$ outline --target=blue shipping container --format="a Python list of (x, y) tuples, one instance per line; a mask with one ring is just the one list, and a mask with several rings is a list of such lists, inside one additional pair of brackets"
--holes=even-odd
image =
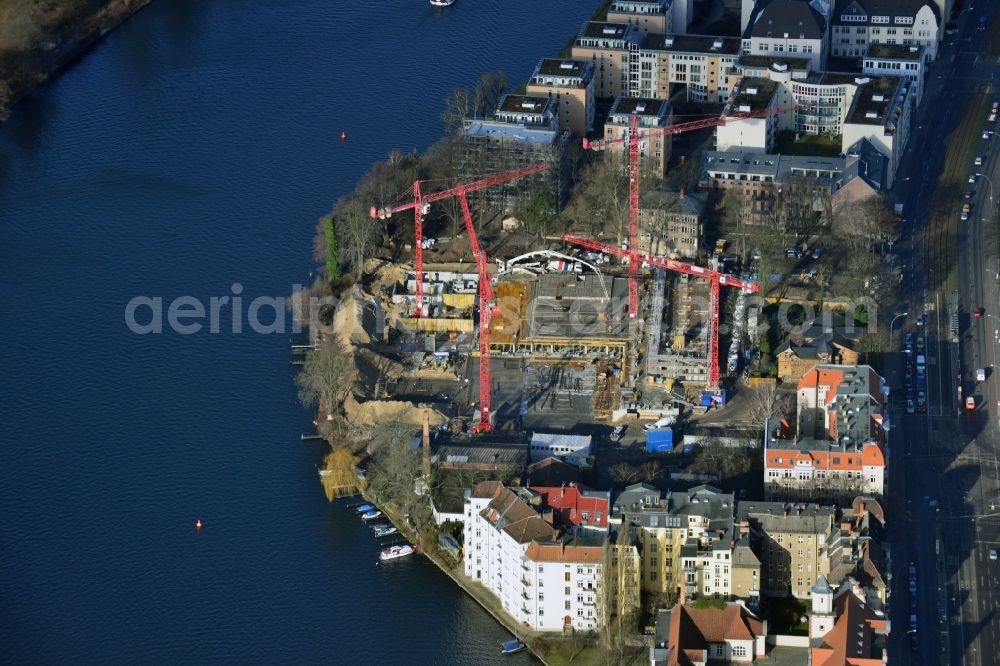
[(673, 430), (668, 428), (657, 429), (646, 431), (646, 444), (647, 452), (652, 453), (668, 453), (673, 451)]

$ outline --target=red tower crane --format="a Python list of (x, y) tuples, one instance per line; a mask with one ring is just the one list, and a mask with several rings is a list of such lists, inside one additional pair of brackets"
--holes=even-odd
[[(629, 262), (629, 317), (636, 317), (638, 309), (638, 288), (636, 276), (636, 262), (633, 252), (638, 252), (639, 212), (639, 152), (640, 129), (638, 125), (638, 115), (632, 114), (627, 135), (618, 138), (597, 141), (583, 140), (583, 149), (599, 150), (628, 142), (629, 168), (628, 254)], [(644, 132), (647, 137), (673, 135), (748, 119), (767, 117), (783, 113), (797, 107), (791, 106), (764, 109), (756, 112), (744, 112), (726, 116), (712, 117), (689, 122), (654, 128), (645, 128)]]
[(414, 211), (415, 245), (416, 310), (415, 317), (423, 317), (423, 251), (422, 218), (431, 203), (472, 192), (485, 189), (543, 171), (549, 168), (550, 164), (545, 161), (523, 168), (491, 175), (479, 180), (429, 194), (421, 194), (421, 181), (415, 181), (406, 193), (412, 193), (412, 201), (393, 206), (380, 208), (372, 207), (370, 213), (371, 218), (386, 219), (396, 213), (412, 209)]
[(498, 310), (490, 278), (487, 271), (487, 258), (478, 241), (467, 199), (465, 186), (459, 185), (457, 189), (463, 217), (479, 275), (479, 283), (478, 287), (479, 301), (479, 400), (480, 423), (472, 428), (472, 432), (485, 432), (493, 430), (490, 419), (491, 411), (490, 327), (493, 314)]
[(753, 293), (760, 291), (760, 285), (742, 280), (715, 270), (639, 251), (631, 252), (616, 246), (590, 239), (567, 235), (560, 238), (569, 243), (594, 251), (603, 252), (628, 259), (630, 266), (630, 278), (633, 273), (631, 269), (631, 265), (643, 262), (668, 270), (685, 274), (709, 279), (711, 283), (709, 349), (709, 374), (707, 388), (712, 391), (719, 388), (721, 378), (718, 359), (718, 336), (720, 296), (720, 286), (734, 287)]

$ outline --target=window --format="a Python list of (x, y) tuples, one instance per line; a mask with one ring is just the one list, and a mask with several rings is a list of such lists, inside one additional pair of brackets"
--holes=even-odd
[(716, 645), (715, 646), (715, 655), (720, 657), (724, 655), (724, 645), (722, 644), (718, 644)]
[(570, 596), (571, 594), (571, 588), (569, 587), (565, 587), (564, 590), (564, 596)]
[(564, 575), (564, 579), (567, 583), (568, 582), (571, 580), (571, 573), (570, 571), (566, 571)]
[(742, 645), (732, 645), (732, 655), (735, 657), (745, 657), (748, 655), (746, 646)]
[(564, 604), (564, 609), (566, 610), (570, 610), (571, 608), (571, 602), (570, 600), (566, 600)]

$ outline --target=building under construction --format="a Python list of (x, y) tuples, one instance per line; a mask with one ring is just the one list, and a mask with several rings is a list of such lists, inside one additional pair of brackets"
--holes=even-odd
[(570, 132), (560, 130), (549, 98), (518, 95), (505, 95), (492, 119), (466, 121), (461, 140), (462, 146), (460, 174), (465, 180), (486, 173), (504, 172), (546, 161), (551, 167), (546, 171), (479, 192), (475, 196), (491, 208), (502, 211), (514, 209), (523, 204), (535, 193), (552, 192), (559, 210), (569, 196), (574, 163)]

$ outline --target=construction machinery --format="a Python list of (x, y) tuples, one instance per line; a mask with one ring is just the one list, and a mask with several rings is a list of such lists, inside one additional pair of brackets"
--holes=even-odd
[(416, 304), (415, 317), (423, 317), (423, 216), (429, 212), (430, 204), (454, 197), (500, 185), (520, 178), (547, 170), (551, 165), (545, 161), (519, 169), (490, 175), (479, 180), (455, 186), (448, 189), (428, 194), (422, 193), (422, 187), (428, 181), (414, 181), (413, 185), (401, 196), (412, 195), (412, 200), (404, 203), (382, 208), (374, 207), (370, 209), (370, 217), (384, 220), (396, 213), (408, 210), (414, 210), (415, 246), (415, 278), (416, 282), (415, 297)]
[(699, 266), (686, 262), (671, 259), (636, 250), (632, 251), (613, 245), (590, 239), (563, 234), (560, 239), (566, 242), (593, 251), (602, 252), (627, 259), (631, 265), (641, 262), (675, 272), (708, 279), (711, 284), (709, 348), (709, 368), (707, 390), (716, 392), (720, 387), (721, 375), (719, 367), (718, 354), (719, 344), (718, 337), (720, 302), (720, 287), (724, 286), (742, 289), (752, 293), (760, 291), (760, 285), (712, 269)]
[(628, 133), (619, 138), (594, 141), (583, 139), (583, 149), (588, 150), (599, 150), (628, 143), (629, 199), (628, 224), (629, 292), (629, 317), (637, 317), (638, 305), (637, 264), (632, 253), (638, 251), (639, 217), (639, 167), (641, 131), (647, 139), (658, 136), (668, 136), (754, 118), (763, 118), (780, 114), (796, 108), (796, 106), (768, 108), (755, 112), (743, 112), (654, 128), (639, 128), (639, 115), (632, 114)]
[(498, 311), (490, 277), (487, 271), (487, 258), (479, 243), (467, 199), (465, 187), (461, 185), (456, 188), (462, 213), (479, 276), (478, 293), (479, 297), (479, 402), (480, 422), (472, 428), (472, 432), (486, 432), (494, 430), (490, 421), (491, 413), (491, 391), (492, 387), (490, 359), (490, 327), (492, 316)]

